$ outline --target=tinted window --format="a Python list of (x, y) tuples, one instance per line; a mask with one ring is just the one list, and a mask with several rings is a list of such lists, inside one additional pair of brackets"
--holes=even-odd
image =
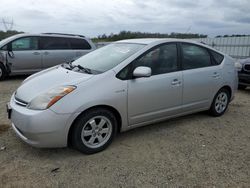
[(216, 64), (218, 65), (221, 64), (222, 60), (223, 62), (224, 56), (212, 50), (210, 51), (212, 56), (215, 63)]
[(68, 38), (58, 37), (41, 37), (41, 47), (42, 49), (51, 50), (57, 50), (66, 49), (70, 49), (69, 44), (69, 40), (66, 39)]
[(13, 51), (28, 50), (37, 50), (38, 48), (38, 38), (36, 37), (24, 37), (26, 38), (21, 38), (16, 40), (11, 43), (11, 46)]
[(175, 71), (178, 69), (177, 64), (177, 49), (176, 44), (167, 44), (156, 48), (148, 52), (144, 55), (138, 59), (134, 62), (134, 68), (135, 68), (139, 66), (146, 66), (151, 68), (152, 70), (152, 75), (154, 75), (166, 73)]
[(206, 49), (198, 46), (197, 45), (187, 44), (182, 44), (182, 63), (183, 69), (192, 69), (197, 68), (206, 67), (211, 65), (210, 55)]
[(87, 49), (91, 49), (91, 47), (87, 41), (83, 39), (71, 38), (70, 41), (71, 49), (84, 49), (82, 50)]

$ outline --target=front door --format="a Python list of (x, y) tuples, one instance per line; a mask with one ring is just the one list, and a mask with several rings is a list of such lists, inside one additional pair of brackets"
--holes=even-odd
[(155, 47), (143, 55), (133, 62), (133, 69), (139, 66), (146, 66), (152, 68), (152, 73), (151, 77), (143, 78), (137, 78), (128, 80), (128, 112), (129, 124), (132, 125), (163, 119), (169, 116), (177, 114), (181, 112), (182, 98), (182, 73), (183, 72), (179, 71), (177, 54), (177, 47), (175, 43), (170, 43)]
[(9, 47), (12, 51), (13, 52), (9, 52), (10, 56), (8, 56), (8, 60), (11, 65), (11, 72), (14, 73), (31, 73), (36, 72), (41, 70), (42, 59), (41, 58), (41, 52), (38, 48), (38, 37), (24, 37), (13, 41), (9, 43), (10, 47)]

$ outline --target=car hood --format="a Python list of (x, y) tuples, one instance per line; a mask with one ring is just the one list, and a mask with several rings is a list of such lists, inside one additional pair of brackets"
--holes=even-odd
[(93, 75), (76, 72), (68, 70), (60, 66), (56, 66), (37, 73), (33, 75), (32, 75), (25, 80), (24, 80), (22, 84), (17, 90), (15, 94), (15, 98), (28, 103), (34, 98), (39, 95), (46, 92), (51, 89), (58, 86), (75, 85), (79, 84), (81, 82), (89, 80)]

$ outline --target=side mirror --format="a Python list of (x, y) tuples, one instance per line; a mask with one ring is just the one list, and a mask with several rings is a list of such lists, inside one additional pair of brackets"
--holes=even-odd
[(137, 78), (144, 77), (150, 77), (152, 72), (151, 68), (149, 67), (144, 66), (140, 66), (136, 68), (135, 69), (133, 72), (133, 76)]

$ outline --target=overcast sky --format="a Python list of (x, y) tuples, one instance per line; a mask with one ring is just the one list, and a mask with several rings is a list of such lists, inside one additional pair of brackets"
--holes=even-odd
[[(122, 30), (168, 33), (173, 32), (188, 32), (206, 34), (210, 36), (229, 34), (250, 34), (250, 0), (173, 0), (2, 0), (0, 8), (0, 18), (4, 18), (9, 21), (14, 20), (14, 25), (13, 29), (30, 33), (53, 32), (61, 32), (81, 34), (86, 36), (93, 37), (104, 33), (109, 34), (112, 32), (117, 33)], [(0, 19), (0, 30), (4, 30), (4, 27)]]

